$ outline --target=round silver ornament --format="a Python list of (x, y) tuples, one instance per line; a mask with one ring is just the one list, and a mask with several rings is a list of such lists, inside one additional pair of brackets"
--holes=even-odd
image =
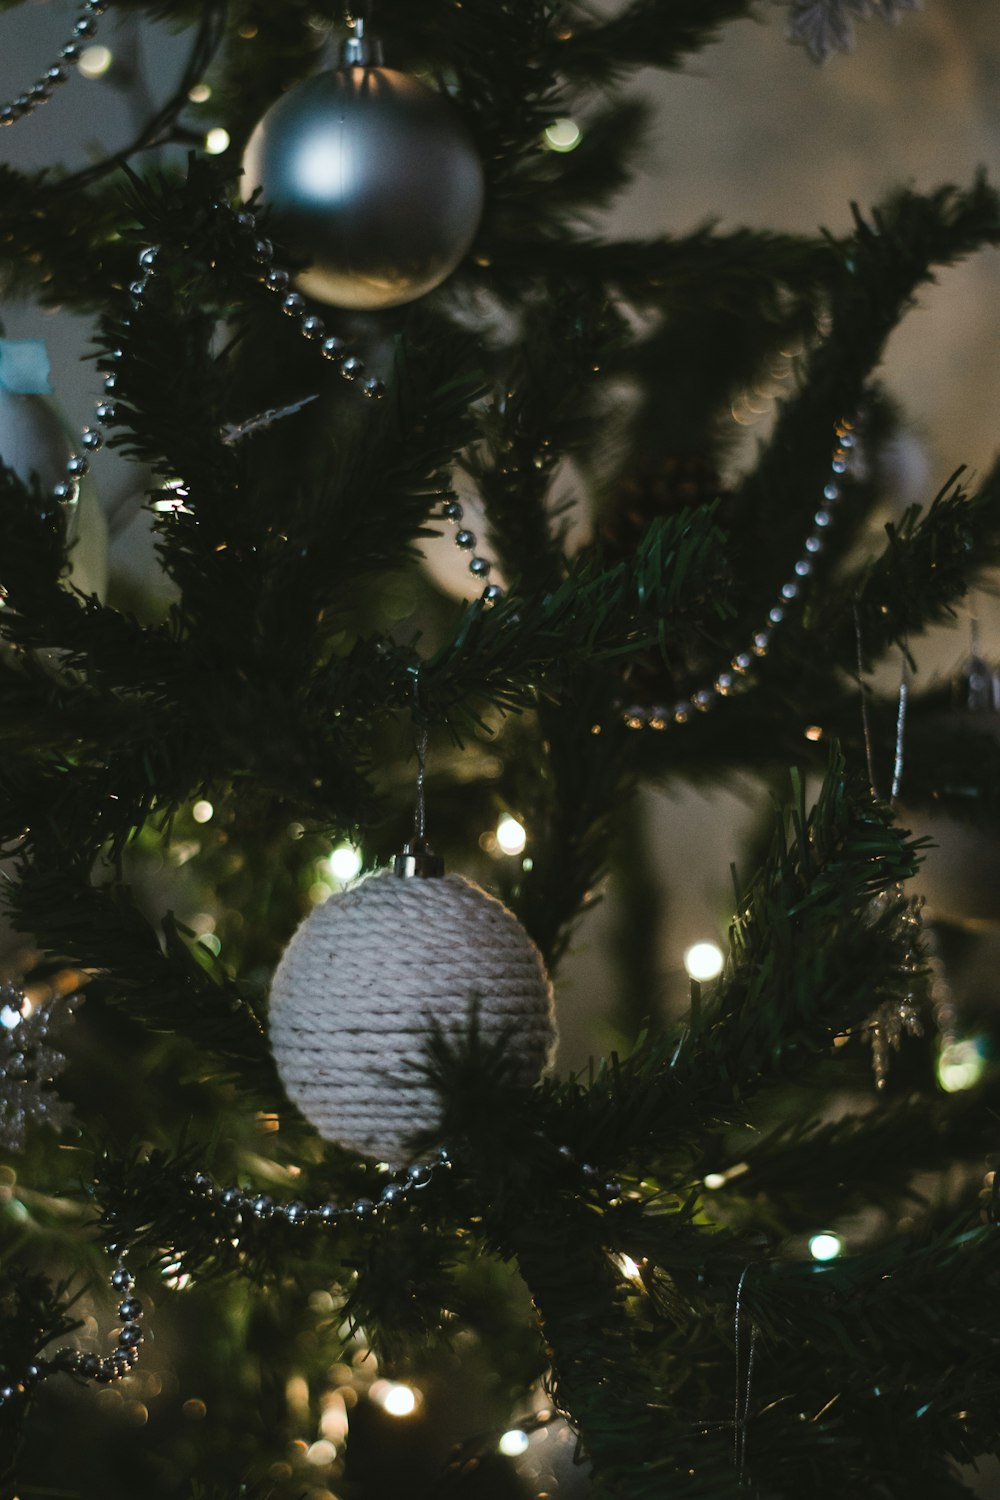
[(310, 258), (311, 264), (294, 279), (301, 291), (337, 307), (367, 310), (397, 306), (425, 295), (448, 277), (469, 249), (481, 219), (484, 197), (483, 171), (472, 138), (451, 102), (412, 77), (383, 66), (345, 66), (316, 75), (289, 90), (265, 114), (251, 136), (243, 159), (243, 197), (261, 188), (263, 204), (272, 210), (274, 223), (291, 248)]
[(406, 1159), (413, 1132), (434, 1126), (437, 1100), (419, 1071), (431, 1021), (450, 1033), (464, 1031), (475, 1009), (480, 1033), (487, 1042), (510, 1030), (511, 1080), (527, 1088), (549, 1062), (554, 1040), (551, 987), (538, 950), (512, 914), (496, 899), (459, 875), (439, 876), (422, 863), (409, 870), (404, 860), (399, 873), (374, 875), (318, 906), (295, 933), (278, 966), (270, 995), (270, 1039), (278, 1070), (290, 1098), (325, 1139), (396, 1166)]

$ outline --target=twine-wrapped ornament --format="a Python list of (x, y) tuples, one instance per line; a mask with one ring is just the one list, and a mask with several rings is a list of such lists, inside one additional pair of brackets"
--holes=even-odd
[(438, 1100), (419, 1070), (431, 1023), (452, 1034), (465, 1031), (475, 1010), (481, 1036), (488, 1042), (510, 1030), (511, 1082), (529, 1087), (548, 1063), (554, 1042), (551, 986), (538, 949), (504, 904), (461, 876), (444, 874), (439, 860), (416, 844), (396, 860), (394, 871), (373, 875), (317, 907), (295, 933), (275, 972), (270, 1001), (270, 1039), (278, 1070), (290, 1098), (325, 1139), (397, 1167), (406, 1159), (413, 1132), (434, 1126)]

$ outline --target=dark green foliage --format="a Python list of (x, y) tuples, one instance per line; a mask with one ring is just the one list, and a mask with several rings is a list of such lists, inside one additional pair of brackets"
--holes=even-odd
[[(94, 360), (116, 375), (110, 443), (149, 472), (157, 549), (174, 602), (152, 623), (68, 585), (65, 518), (45, 492), (0, 465), (0, 834), (6, 909), (31, 946), (29, 980), (80, 971), (87, 995), (64, 1084), (82, 1123), (74, 1148), (49, 1152), (39, 1132), (0, 1189), (0, 1379), (70, 1328), (64, 1266), (94, 1275), (92, 1231), (151, 1283), (178, 1392), (207, 1393), (212, 1419), (198, 1435), (163, 1402), (145, 1431), (82, 1460), (81, 1493), (299, 1498), (305, 1472), (287, 1460), (363, 1335), (391, 1370), (476, 1370), (495, 1426), (545, 1371), (594, 1468), (595, 1492), (635, 1500), (964, 1495), (954, 1465), (995, 1451), (1000, 1372), (994, 1202), (977, 1199), (998, 1086), (951, 1098), (935, 1091), (927, 1040), (903, 1053), (901, 1082), (873, 1106), (865, 1045), (877, 1007), (911, 999), (929, 1023), (931, 976), (906, 891), (922, 851), (869, 786), (855, 680), (946, 618), (1000, 554), (1000, 469), (969, 490), (961, 472), (861, 558), (856, 543), (880, 499), (876, 474), (844, 479), (837, 534), (754, 674), (691, 724), (634, 734), (628, 708), (682, 703), (744, 651), (802, 551), (844, 421), (875, 452), (896, 418), (872, 380), (889, 334), (935, 272), (1000, 239), (999, 200), (988, 184), (895, 193), (841, 237), (702, 228), (646, 243), (600, 239), (585, 220), (629, 178), (645, 116), (607, 87), (642, 65), (674, 67), (751, 9), (743, 1), (633, 0), (605, 16), (560, 0), (382, 0), (394, 61), (448, 88), (478, 142), (488, 181), (488, 208), (472, 254), (439, 295), (369, 320), (322, 313), (387, 381), (386, 400), (368, 403), (278, 315), (236, 204), (238, 148), (267, 104), (317, 64), (328, 20), (304, 3), (184, 4), (146, 8), (194, 30), (186, 77), (132, 150), (73, 179), (0, 170), (0, 271), (5, 289), (99, 313)], [(362, 840), (369, 864), (390, 854), (412, 819), (413, 742), (428, 732), (434, 840), (468, 868), (478, 832), (509, 807), (531, 828), (530, 861), (495, 880), (555, 968), (610, 869), (629, 857), (622, 812), (645, 781), (716, 782), (752, 770), (794, 787), (758, 870), (737, 886), (727, 968), (677, 1022), (659, 1015), (653, 937), (632, 957), (621, 1016), (650, 1019), (634, 1044), (584, 1072), (522, 1093), (509, 1084), (509, 1047), (432, 1030), (423, 1063), (440, 1096), (440, 1122), (412, 1148), (448, 1146), (453, 1166), (374, 1218), (300, 1227), (231, 1207), (192, 1175), (312, 1203), (379, 1198), (385, 1173), (321, 1142), (285, 1100), (266, 1042), (266, 989), (281, 946), (315, 900), (333, 840)], [(997, 822), (998, 743), (938, 689), (912, 697), (905, 794)], [(420, 547), (471, 487), (485, 514), (479, 545), (504, 574), (503, 597), (454, 605), (419, 569)], [(718, 493), (729, 408), (792, 340), (804, 350), (768, 443), (737, 485)], [(213, 59), (211, 112), (233, 137), (229, 155), (145, 172), (139, 145), (190, 142), (185, 91)], [(0, 1468), (25, 1447), (28, 1478), (54, 1479), (27, 1402), (0, 1405)], [(861, 1220), (857, 1252), (819, 1266), (805, 1252), (811, 1228)], [(602, 491), (600, 525), (572, 537), (565, 476)], [(564, 158), (541, 148), (544, 126), (572, 109), (587, 125), (581, 150)], [(878, 748), (893, 744), (896, 703), (875, 697), (869, 718)], [(160, 246), (146, 295), (128, 293), (138, 249)], [(241, 436), (241, 425), (295, 402), (296, 412)], [(651, 926), (649, 890), (622, 930)], [(72, 1425), (79, 1410), (61, 1393), (47, 1412)], [(656, 481), (678, 470), (700, 476), (688, 492)], [(827, 773), (811, 810), (803, 777)], [(212, 802), (209, 826), (191, 816), (194, 798)]]

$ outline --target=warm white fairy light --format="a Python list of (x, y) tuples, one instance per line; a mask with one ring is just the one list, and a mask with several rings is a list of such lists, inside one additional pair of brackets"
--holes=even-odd
[(527, 841), (527, 835), (524, 827), (516, 818), (506, 813), (499, 821), (496, 830), (496, 837), (497, 843), (502, 852), (508, 855), (515, 856), (520, 854), (524, 851)]
[(507, 1457), (516, 1457), (524, 1453), (529, 1446), (529, 1435), (521, 1429), (512, 1429), (505, 1432), (498, 1441), (498, 1452)]
[(717, 977), (722, 971), (724, 960), (723, 952), (716, 943), (708, 941), (701, 941), (688, 948), (684, 954), (684, 966), (691, 978), (700, 981), (706, 981)]
[(974, 1087), (981, 1079), (986, 1067), (986, 1059), (982, 1037), (951, 1040), (942, 1045), (937, 1064), (937, 1077), (941, 1088), (947, 1092), (957, 1092)]
[(346, 884), (355, 879), (361, 871), (363, 860), (362, 852), (356, 847), (346, 842), (337, 846), (328, 857), (327, 864), (331, 875), (339, 882)]
[(616, 1257), (617, 1262), (624, 1275), (632, 1280), (640, 1280), (640, 1269), (638, 1265), (630, 1255), (623, 1253)]
[(823, 1231), (812, 1236), (809, 1241), (809, 1252), (815, 1260), (823, 1262), (835, 1259), (843, 1252), (844, 1243), (841, 1237), (832, 1231)]
[(113, 54), (109, 48), (102, 45), (94, 44), (84, 48), (80, 55), (77, 65), (79, 72), (85, 77), (92, 80), (102, 77), (109, 69), (113, 61)]
[(390, 1383), (386, 1389), (380, 1393), (379, 1403), (388, 1415), (398, 1418), (404, 1418), (412, 1415), (416, 1410), (418, 1403), (418, 1393), (411, 1387), (403, 1383)]
[(224, 153), (230, 145), (230, 134), (222, 127), (215, 127), (207, 132), (205, 139), (205, 151), (211, 155), (218, 155)]
[(192, 816), (195, 822), (201, 824), (209, 823), (214, 815), (214, 807), (209, 801), (202, 799), (194, 803), (192, 810)]
[(703, 1184), (706, 1189), (710, 1191), (717, 1191), (721, 1189), (725, 1186), (727, 1179), (724, 1174), (714, 1172), (706, 1175), (703, 1180)]
[(211, 87), (207, 84), (203, 82), (195, 85), (188, 91), (188, 98), (192, 103), (199, 104), (205, 103), (210, 99), (212, 92)]
[(575, 120), (568, 117), (563, 117), (556, 120), (544, 130), (544, 140), (549, 149), (559, 153), (566, 153), (575, 150), (579, 145), (582, 139), (582, 130)]

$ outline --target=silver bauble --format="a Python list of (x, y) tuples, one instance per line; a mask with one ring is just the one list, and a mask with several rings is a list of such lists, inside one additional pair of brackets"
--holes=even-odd
[(275, 228), (291, 248), (312, 261), (295, 279), (300, 290), (330, 305), (354, 309), (386, 308), (412, 301), (444, 282), (469, 249), (480, 221), (484, 198), (483, 171), (471, 136), (450, 101), (408, 75), (383, 67), (344, 67), (316, 75), (288, 91), (268, 110), (252, 134), (244, 156), (243, 197), (261, 188), (263, 204), (272, 209)]
[[(0, 387), (0, 460), (26, 482), (36, 475), (44, 491), (50, 495), (56, 483), (65, 478), (65, 466), (73, 450), (69, 424), (52, 398), (42, 394), (19, 394)], [(67, 537), (71, 567), (69, 577), (73, 584), (85, 593), (104, 594), (107, 581), (107, 525), (92, 482), (86, 478), (80, 483), (80, 500), (70, 509), (67, 520)]]

